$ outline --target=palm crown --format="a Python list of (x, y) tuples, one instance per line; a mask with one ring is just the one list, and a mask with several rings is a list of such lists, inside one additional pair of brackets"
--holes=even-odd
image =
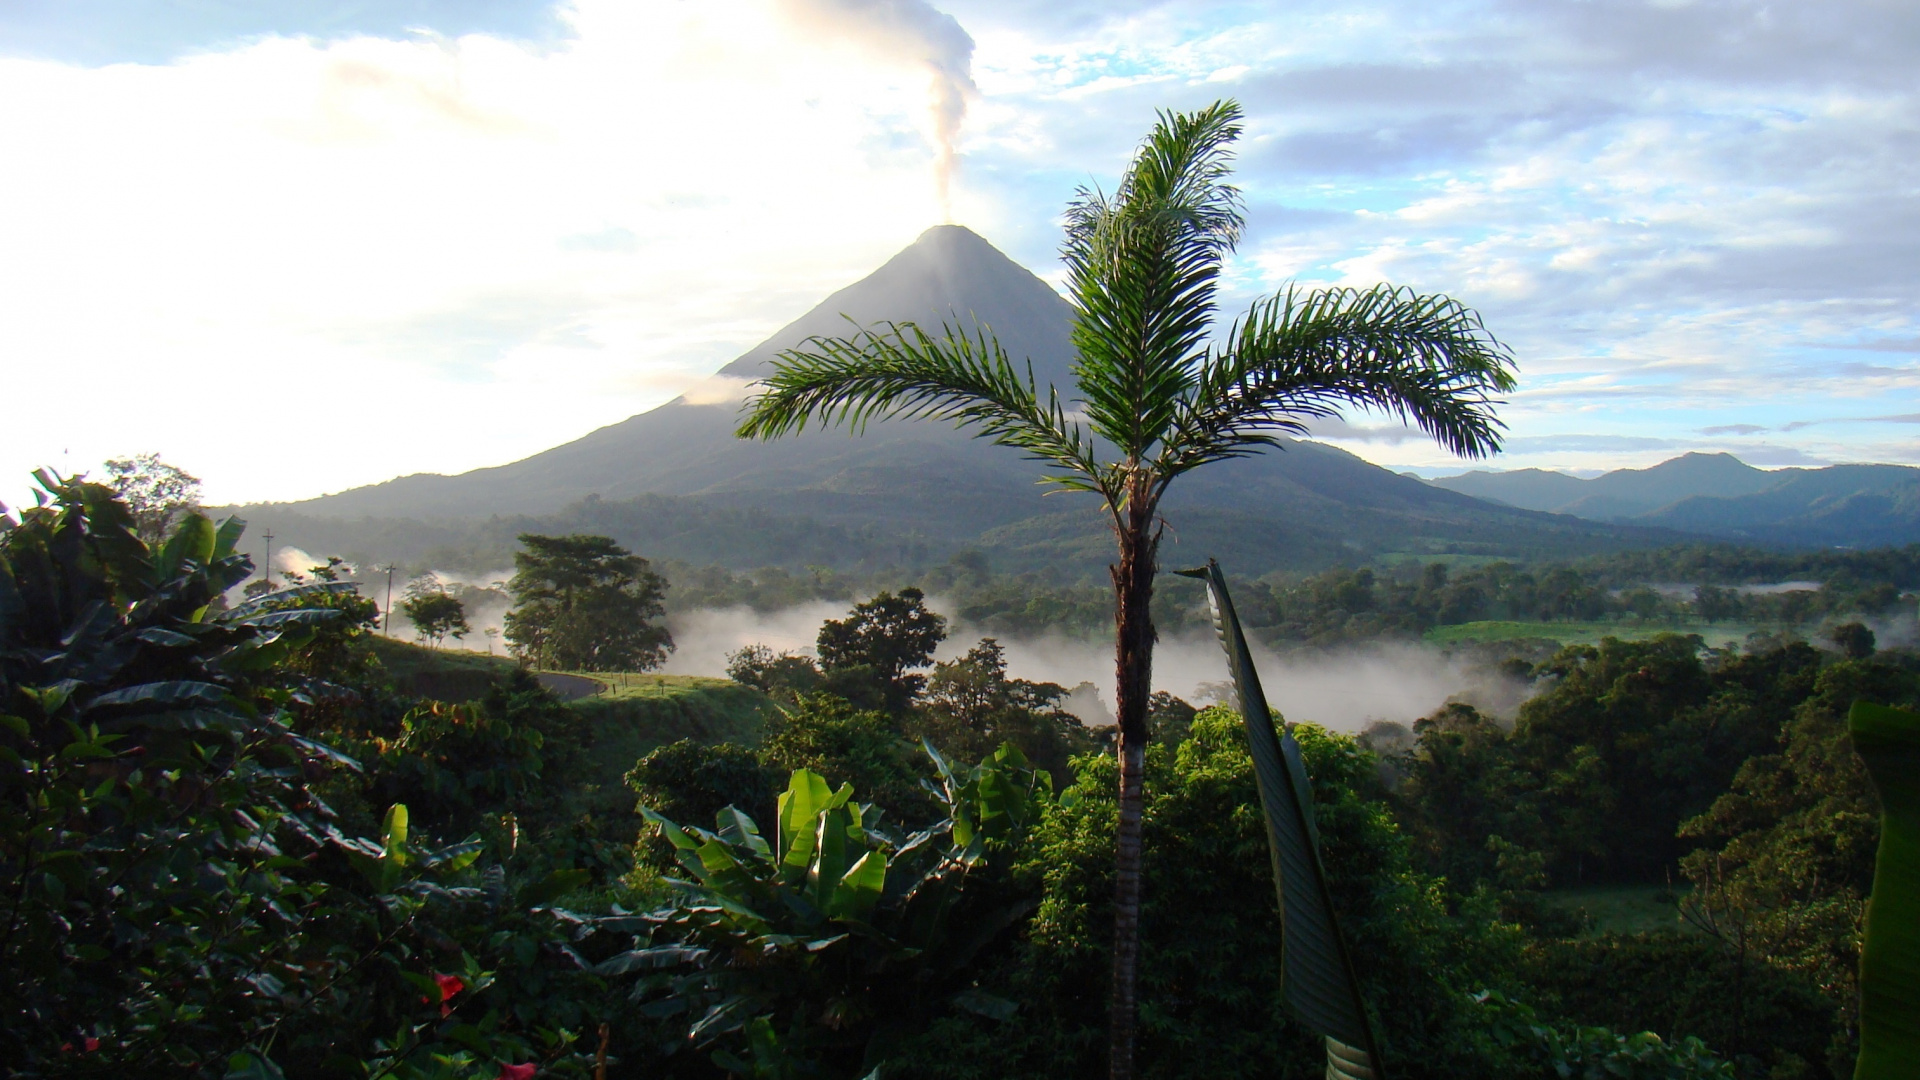
[(1173, 478), (1200, 465), (1257, 451), (1346, 406), (1366, 406), (1410, 421), (1456, 454), (1478, 458), (1498, 449), (1500, 425), (1493, 415), (1494, 395), (1514, 386), (1509, 352), (1487, 333), (1477, 315), (1450, 298), (1388, 287), (1304, 289), (1295, 286), (1255, 304), (1217, 344), (1210, 343), (1221, 264), (1238, 241), (1244, 221), (1239, 191), (1226, 183), (1242, 113), (1233, 102), (1221, 102), (1191, 114), (1164, 113), (1113, 193), (1082, 188), (1068, 209), (1063, 253), (1073, 307), (1075, 409), (1054, 386), (1038, 387), (1029, 362), (1016, 367), (986, 327), (945, 325), (937, 336), (912, 323), (881, 323), (843, 338), (813, 338), (802, 349), (783, 351), (737, 433), (765, 439), (802, 430), (814, 419), (862, 428), (869, 420), (900, 417), (951, 420), (1055, 466), (1048, 482), (1099, 493), (1117, 520), (1126, 509), (1151, 511)]

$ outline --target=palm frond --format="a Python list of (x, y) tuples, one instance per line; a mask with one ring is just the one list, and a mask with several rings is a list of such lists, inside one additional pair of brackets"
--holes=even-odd
[(937, 339), (912, 322), (884, 322), (862, 329), (844, 338), (814, 337), (800, 349), (783, 351), (760, 392), (746, 403), (738, 437), (768, 439), (803, 431), (811, 421), (846, 425), (858, 434), (872, 420), (896, 418), (945, 420), (1056, 466), (1063, 472), (1043, 479), (1060, 487), (1108, 494), (1109, 472), (1096, 461), (1092, 443), (1079, 425), (1069, 420), (1059, 395), (1050, 385), (1042, 402), (1030, 362), (1023, 377), (988, 329), (976, 324), (971, 335), (946, 323)]
[(1237, 243), (1243, 223), (1239, 192), (1226, 183), (1242, 113), (1236, 103), (1220, 102), (1192, 113), (1162, 113), (1112, 195), (1083, 188), (1068, 209), (1063, 257), (1068, 273), (1068, 289), (1078, 312), (1072, 336), (1078, 355), (1074, 371), (1091, 428), (1131, 458), (1144, 458), (1172, 423), (1174, 405), (1193, 382), (1210, 327), (1221, 260)]
[(1486, 331), (1478, 314), (1449, 298), (1381, 285), (1367, 290), (1336, 288), (1307, 291), (1296, 287), (1256, 305), (1231, 331), (1224, 349), (1208, 359), (1180, 410), (1158, 462), (1167, 478), (1207, 462), (1253, 453), (1283, 434), (1306, 434), (1306, 421), (1335, 416), (1342, 406), (1361, 406), (1390, 414), (1414, 425), (1455, 454), (1476, 458), (1498, 451), (1503, 427), (1493, 414), (1499, 395), (1515, 387), (1511, 352)]

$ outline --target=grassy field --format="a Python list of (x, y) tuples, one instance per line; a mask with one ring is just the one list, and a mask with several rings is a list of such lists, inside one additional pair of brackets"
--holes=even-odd
[(482, 696), (493, 680), (504, 677), (516, 667), (515, 661), (509, 657), (449, 649), (433, 650), (397, 639), (373, 635), (369, 640), (374, 655), (399, 689), (412, 694), (447, 701), (464, 701)]
[(1671, 624), (1606, 622), (1479, 621), (1431, 628), (1423, 637), (1430, 643), (1442, 645), (1470, 642), (1490, 642), (1529, 639), (1549, 639), (1563, 644), (1594, 643), (1609, 636), (1625, 640), (1644, 639), (1667, 633), (1700, 635), (1708, 644), (1717, 646), (1742, 641), (1756, 628), (1750, 625), (1727, 623), (1705, 624)]
[(1544, 898), (1548, 905), (1584, 915), (1591, 934), (1617, 933), (1626, 934), (1664, 931), (1697, 932), (1679, 915), (1678, 896), (1684, 895), (1685, 886), (1670, 889), (1662, 884), (1560, 889), (1548, 892)]
[(731, 742), (750, 746), (758, 743), (764, 727), (777, 706), (758, 691), (726, 679), (689, 676), (614, 673), (594, 676), (610, 686), (601, 694), (572, 701), (570, 706), (592, 719), (596, 731), (593, 756), (596, 783), (617, 783), (639, 758), (658, 746), (690, 737), (704, 743)]
[[(593, 768), (598, 775), (585, 782), (617, 784), (636, 759), (658, 746), (688, 737), (705, 742), (729, 741), (754, 746), (775, 706), (764, 694), (726, 679), (679, 675), (598, 673), (563, 673), (599, 684), (599, 691), (567, 702), (594, 722)], [(513, 658), (449, 649), (431, 650), (402, 641), (374, 636), (371, 643), (376, 656), (400, 690), (444, 701), (467, 701), (483, 696), (492, 682), (503, 678), (517, 667)]]

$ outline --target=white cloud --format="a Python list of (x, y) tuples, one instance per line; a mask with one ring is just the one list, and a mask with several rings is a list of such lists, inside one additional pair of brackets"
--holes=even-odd
[[(0, 59), (0, 136), (17, 166), (0, 173), (0, 200), (19, 211), (0, 219), (0, 349), (8, 356), (10, 412), (0, 431), (1, 492), (39, 463), (75, 467), (132, 449), (157, 448), (206, 477), (212, 499), (293, 498), (418, 470), (454, 470), (515, 459), (663, 401), (939, 221), (921, 75), (818, 47), (764, 4), (728, 7), (588, 0), (571, 12), (577, 39), (549, 48), (489, 38), (315, 42), (278, 37), (161, 66), (76, 67)], [(485, 439), (449, 438), (446, 423), (488, 433)], [(86, 410), (50, 408), (82, 396)]]

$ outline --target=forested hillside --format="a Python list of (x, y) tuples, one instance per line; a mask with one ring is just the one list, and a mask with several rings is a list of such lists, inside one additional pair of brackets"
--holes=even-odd
[(1816, 468), (1755, 469), (1729, 454), (1689, 453), (1645, 469), (1620, 469), (1587, 480), (1547, 470), (1475, 471), (1430, 481), (1436, 486), (1513, 506), (1602, 521), (1649, 526), (1749, 542), (1798, 547), (1866, 547), (1912, 544), (1920, 533), (1920, 469), (1896, 465), (1848, 464)]

